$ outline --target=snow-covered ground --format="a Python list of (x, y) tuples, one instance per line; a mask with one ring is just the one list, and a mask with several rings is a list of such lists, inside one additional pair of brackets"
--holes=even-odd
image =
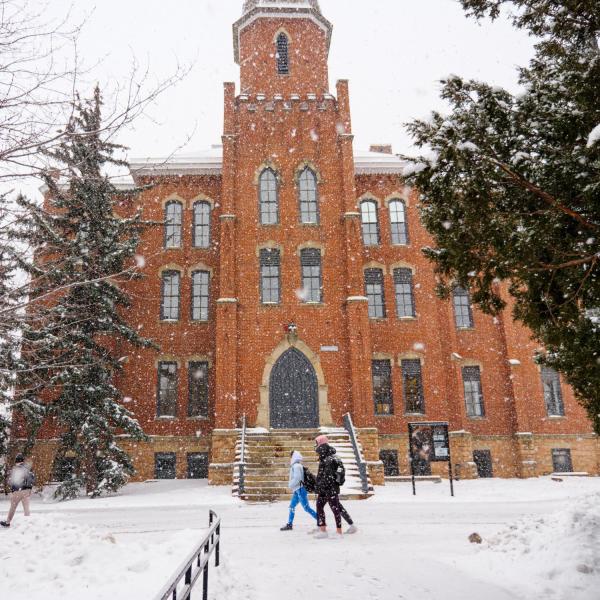
[[(300, 508), (294, 531), (283, 533), (278, 528), (286, 522), (286, 503), (248, 505), (231, 497), (227, 488), (212, 488), (200, 481), (165, 481), (130, 485), (117, 497), (57, 503), (40, 495), (33, 500), (33, 516), (26, 520), (19, 512), (9, 530), (0, 530), (0, 597), (15, 600), (59, 599), (148, 600), (161, 588), (206, 530), (209, 507), (217, 511), (223, 519), (221, 568), (210, 570), (210, 598), (222, 600), (295, 600), (304, 598), (401, 600), (564, 600), (598, 600), (600, 596), (600, 478), (566, 478), (561, 483), (545, 478), (530, 480), (486, 480), (457, 482), (455, 499), (449, 496), (448, 484), (420, 483), (417, 498), (412, 497), (410, 484), (393, 484), (377, 489), (374, 499), (345, 503), (359, 527), (358, 535), (319, 540), (305, 534), (313, 525)], [(477, 532), (485, 541), (480, 545), (469, 544), (468, 535)], [(0, 510), (4, 514), (9, 504), (2, 498)]]

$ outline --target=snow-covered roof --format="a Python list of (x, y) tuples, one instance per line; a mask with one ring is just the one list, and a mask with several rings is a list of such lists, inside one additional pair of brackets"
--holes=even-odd
[(256, 8), (261, 7), (295, 8), (304, 7), (312, 8), (321, 13), (318, 0), (245, 0), (243, 7), (243, 15)]
[(243, 13), (241, 18), (233, 24), (234, 57), (236, 63), (240, 65), (239, 46), (241, 31), (257, 19), (262, 17), (291, 18), (303, 18), (311, 20), (321, 28), (327, 34), (327, 43), (329, 49), (333, 25), (322, 15), (318, 0), (245, 0), (243, 7)]
[[(133, 176), (140, 175), (220, 175), (222, 170), (222, 145), (213, 145), (210, 149), (200, 152), (177, 154), (167, 157), (130, 158), (130, 170)], [(357, 151), (354, 156), (355, 174), (401, 174), (405, 165), (396, 155), (363, 151)]]

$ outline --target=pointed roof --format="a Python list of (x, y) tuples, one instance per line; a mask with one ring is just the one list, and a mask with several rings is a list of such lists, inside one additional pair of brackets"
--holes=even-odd
[(304, 17), (312, 21), (322, 28), (327, 36), (328, 46), (329, 48), (333, 26), (322, 14), (318, 0), (244, 0), (242, 16), (233, 26), (234, 48), (234, 57), (237, 64), (239, 64), (239, 44), (240, 34), (243, 29), (259, 17), (282, 17), (295, 18)]

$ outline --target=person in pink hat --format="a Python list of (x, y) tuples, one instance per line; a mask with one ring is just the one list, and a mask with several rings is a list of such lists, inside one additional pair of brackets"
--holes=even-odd
[(315, 450), (319, 457), (319, 468), (316, 480), (317, 502), (317, 522), (320, 530), (315, 537), (324, 538), (328, 537), (324, 508), (327, 503), (332, 510), (336, 524), (337, 534), (342, 536), (342, 517), (346, 520), (350, 526), (346, 533), (351, 534), (357, 531), (350, 516), (339, 500), (340, 487), (345, 481), (345, 468), (340, 458), (336, 456), (336, 449), (331, 446), (327, 435), (319, 435), (315, 441)]

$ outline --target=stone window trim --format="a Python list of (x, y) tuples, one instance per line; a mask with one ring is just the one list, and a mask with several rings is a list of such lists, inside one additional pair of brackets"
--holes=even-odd
[(422, 353), (414, 352), (404, 352), (406, 353), (401, 353), (397, 355), (397, 362), (398, 366), (402, 367), (402, 360), (419, 360), (422, 367), (425, 365), (425, 357)]
[(162, 277), (163, 272), (168, 271), (177, 271), (181, 274), (180, 275), (184, 273), (185, 269), (179, 265), (174, 263), (168, 263), (170, 264), (163, 265), (159, 268), (158, 273), (159, 277)]
[(358, 211), (359, 216), (361, 214), (360, 207), (363, 202), (368, 201), (375, 202), (379, 211), (382, 207), (382, 200), (373, 194), (368, 192), (358, 198), (356, 206)]
[(317, 185), (322, 185), (324, 182), (322, 175), (320, 171), (315, 164), (315, 163), (309, 160), (304, 160), (297, 165), (294, 174), (294, 182), (297, 189), (299, 186), (300, 178), (303, 172), (307, 169), (311, 170), (315, 176)]
[(389, 204), (394, 200), (398, 200), (404, 203), (406, 208), (409, 208), (411, 202), (410, 197), (410, 193), (402, 190), (397, 191), (393, 192), (384, 198), (383, 205), (385, 208), (389, 208)]
[(273, 43), (275, 44), (282, 33), (286, 35), (288, 39), (288, 42), (291, 41), (292, 37), (288, 30), (284, 27), (280, 27), (275, 33), (273, 37)]
[(200, 262), (195, 264), (191, 266), (186, 269), (186, 276), (191, 277), (194, 272), (200, 271), (204, 271), (209, 273), (212, 278), (214, 272), (214, 268), (209, 266), (204, 263)]
[(186, 210), (193, 210), (195, 204), (199, 202), (203, 202), (209, 204), (211, 208), (211, 215), (216, 206), (216, 202), (208, 196), (204, 194), (198, 194), (191, 199), (186, 202)]
[(382, 271), (384, 276), (385, 277), (389, 272), (387, 267), (382, 263), (380, 263), (376, 261), (371, 261), (363, 265), (362, 269), (363, 273), (363, 277), (366, 271), (370, 269), (378, 269)]
[(154, 363), (155, 369), (158, 369), (159, 363), (168, 362), (176, 363), (179, 369), (183, 368), (182, 367), (182, 359), (177, 357), (173, 355), (161, 355), (155, 359)]
[(253, 181), (255, 186), (259, 189), (260, 183), (260, 179), (263, 172), (267, 170), (271, 170), (274, 174), (280, 188), (283, 185), (284, 181), (281, 174), (281, 169), (271, 159), (266, 160), (256, 169)]
[(391, 362), (393, 368), (394, 361), (394, 357), (392, 353), (380, 352), (374, 352), (372, 355), (372, 360), (387, 360)]
[(320, 251), (321, 257), (325, 257), (326, 250), (325, 246), (319, 242), (308, 241), (301, 244), (297, 246), (296, 250), (296, 254), (299, 258), (303, 250), (308, 249), (316, 249)]
[(284, 255), (284, 249), (279, 243), (272, 240), (268, 240), (268, 241), (258, 244), (255, 249), (255, 253), (257, 258), (261, 258), (260, 257), (261, 250), (267, 249), (272, 250), (278, 250), (281, 259)]
[(186, 208), (187, 201), (179, 195), (175, 193), (176, 194), (171, 194), (167, 196), (161, 200), (161, 206), (164, 211), (167, 205), (172, 202), (177, 202), (181, 204), (184, 209)]

